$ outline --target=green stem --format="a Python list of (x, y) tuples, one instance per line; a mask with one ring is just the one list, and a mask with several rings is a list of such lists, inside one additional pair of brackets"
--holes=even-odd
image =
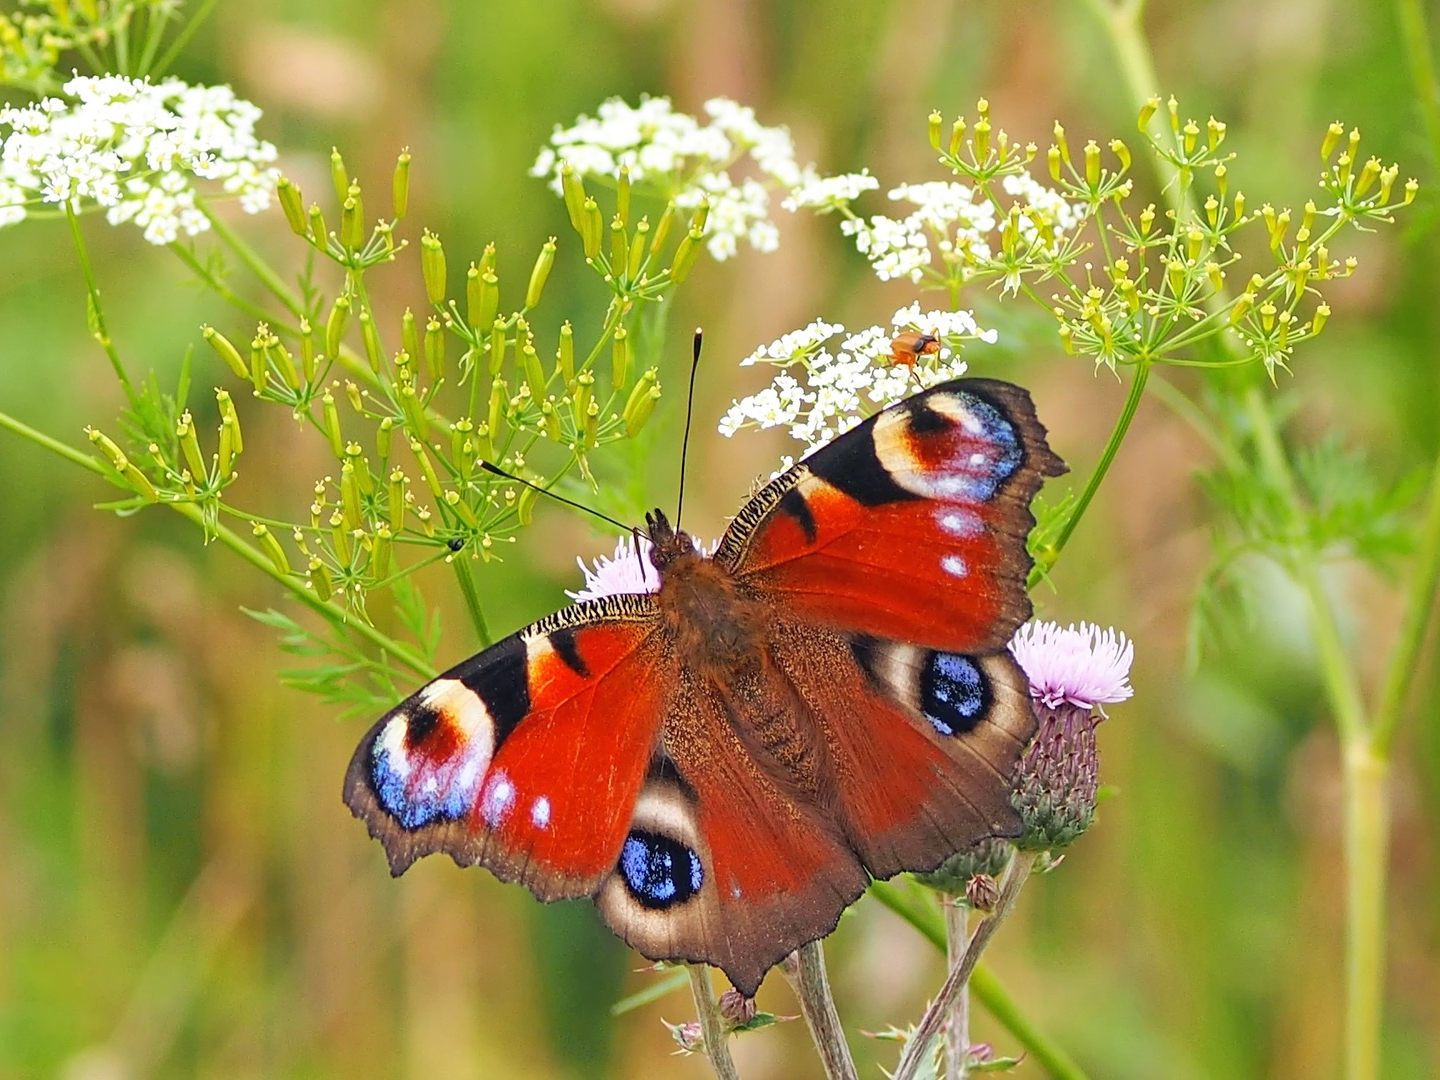
[(915, 1080), (925, 1059), (930, 1045), (938, 1035), (956, 997), (967, 983), (980, 955), (1013, 909), (1019, 894), (1030, 875), (1037, 857), (1035, 852), (1016, 851), (1007, 870), (995, 907), (979, 924), (958, 963), (952, 966), (947, 977), (906, 1045), (894, 1075), (894, 1080)]
[[(969, 1058), (969, 985), (967, 981), (956, 997), (945, 1027), (946, 1080), (967, 1080)], [(969, 939), (968, 908), (956, 898), (947, 898), (943, 907), (947, 941), (947, 964), (952, 968), (962, 961)]]
[(192, 252), (176, 241), (169, 245), (169, 250), (208, 287), (216, 293), (220, 298), (248, 315), (296, 337), (300, 337), (300, 328), (296, 325), (277, 321), (271, 312), (239, 295), (201, 263)]
[(297, 319), (304, 317), (306, 313), (303, 305), (280, 277), (257, 252), (238, 236), (212, 209), (207, 200), (199, 197), (197, 204), (207, 218), (216, 234), (256, 276), (279, 302)]
[[(985, 964), (978, 964), (970, 978), (969, 987), (973, 996), (1055, 1080), (1088, 1080), (1087, 1075), (1066, 1051), (1031, 1023), (991, 970)], [(946, 951), (946, 932), (941, 918), (935, 913), (908, 900), (892, 881), (872, 881), (869, 893), (915, 929), (939, 951)]]
[(1410, 575), (1409, 591), (1398, 636), (1389, 658), (1372, 718), (1372, 745), (1377, 757), (1387, 760), (1407, 690), (1414, 680), (1428, 620), (1440, 587), (1440, 458), (1436, 459), (1431, 475), (1427, 509), (1421, 531), (1417, 559)]
[(482, 648), (487, 647), (492, 643), (492, 638), (486, 621), (478, 592), (470, 566), (471, 560), (463, 551), (452, 556), (451, 561), (474, 628)]
[(1378, 1080), (1380, 1069), (1384, 998), (1386, 866), (1390, 824), (1387, 790), (1388, 761), (1376, 753), (1366, 740), (1357, 740), (1344, 747), (1342, 763), (1345, 816), (1344, 840), (1346, 873), (1345, 1080)]
[(160, 59), (149, 72), (152, 78), (158, 79), (168, 68), (180, 54), (194, 34), (216, 6), (219, 0), (204, 0), (195, 8), (194, 13), (177, 35)]
[(72, 203), (66, 202), (65, 211), (80, 266), (87, 288), (91, 316), (94, 324), (94, 335), (110, 362), (131, 407), (138, 408), (138, 398), (109, 333), (100, 299), (100, 294), (76, 212)]
[(0, 412), (0, 428), (4, 428), (33, 442), (45, 449), (100, 476), (108, 478), (110, 474), (99, 460), (76, 449), (40, 431), (5, 413)]
[(1427, 24), (1426, 7), (1423, 0), (1395, 0), (1395, 10), (1411, 78), (1430, 142), (1430, 151), (1433, 166), (1440, 170), (1440, 84), (1431, 50), (1429, 28)]
[[(424, 679), (436, 674), (425, 658), (407, 646), (360, 619), (333, 602), (323, 600), (294, 575), (282, 575), (268, 557), (228, 527), (216, 523), (209, 531), (219, 542), (256, 568), (267, 574), (300, 601), (323, 617), (340, 631), (356, 634), (403, 663)], [(202, 511), (193, 503), (163, 502), (166, 506), (195, 524), (205, 528)]]
[(705, 1053), (717, 1080), (739, 1080), (739, 1076), (729, 1052), (727, 1037), (718, 1010), (710, 980), (709, 969), (702, 964), (687, 964), (692, 993), (702, 1031)]
[(1127, 397), (1121, 412), (1115, 423), (1100, 459), (1056, 539), (1038, 555), (1036, 564), (1030, 572), (1028, 584), (1032, 587), (1046, 577), (1076, 529), (1113, 462), (1133, 420), (1144, 392), (1152, 365), (1150, 361), (1142, 360), (1136, 365)]

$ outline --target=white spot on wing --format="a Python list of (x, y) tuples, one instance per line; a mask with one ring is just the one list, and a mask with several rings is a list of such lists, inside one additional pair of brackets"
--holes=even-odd
[(488, 783), (483, 797), (482, 812), (487, 824), (492, 827), (498, 825), (511, 808), (515, 800), (516, 792), (515, 786), (501, 769), (496, 772)]
[(952, 554), (944, 556), (941, 560), (942, 570), (958, 578), (965, 578), (968, 574), (968, 566), (963, 558)]
[(978, 515), (970, 511), (947, 507), (940, 510), (935, 517), (942, 531), (959, 538), (970, 538), (980, 535), (983, 531), (983, 524)]
[(547, 797), (542, 795), (535, 800), (531, 809), (531, 820), (535, 826), (542, 829), (547, 827), (550, 821), (551, 815), (550, 803)]

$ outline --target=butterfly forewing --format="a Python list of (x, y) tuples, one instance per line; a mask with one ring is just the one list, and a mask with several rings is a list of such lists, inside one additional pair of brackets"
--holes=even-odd
[(659, 730), (673, 668), (648, 597), (632, 596), (577, 605), (509, 637), (445, 673), (380, 719), (360, 742), (347, 773), (343, 797), (385, 847), (393, 873), (401, 873), (419, 856), (438, 851), (450, 854), (459, 865), (483, 864), (505, 880), (521, 881), (543, 899), (592, 895), (614, 868)]

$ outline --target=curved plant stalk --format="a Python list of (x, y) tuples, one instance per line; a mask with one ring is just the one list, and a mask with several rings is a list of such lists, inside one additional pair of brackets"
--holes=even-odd
[(717, 1080), (739, 1080), (739, 1076), (729, 1052), (726, 1034), (714, 995), (708, 968), (700, 964), (686, 964), (704, 1043), (704, 1053)]
[(821, 941), (817, 940), (804, 945), (782, 963), (782, 970), (794, 989), (805, 1020), (822, 1061), (827, 1080), (856, 1080), (857, 1073), (830, 990)]

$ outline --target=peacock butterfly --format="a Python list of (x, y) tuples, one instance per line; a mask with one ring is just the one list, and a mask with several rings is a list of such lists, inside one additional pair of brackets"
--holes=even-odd
[(583, 601), (542, 619), (450, 669), (378, 720), (359, 743), (344, 782), (344, 801), (383, 844), (394, 875), (432, 851), (525, 885), (542, 901), (591, 896), (610, 928), (648, 958), (706, 962), (722, 969), (743, 994), (753, 995), (768, 969), (800, 946), (827, 934), (871, 879), (930, 869), (983, 837), (1015, 835), (1020, 823), (1009, 801), (1011, 772), (1035, 728), (1025, 680), (1005, 645), (1031, 611), (1025, 589), (1031, 500), (1045, 477), (1063, 472), (1024, 389), (995, 380), (961, 379), (938, 385), (877, 413), (774, 479), (744, 504), (710, 557), (658, 510), (646, 517), (659, 591)]

